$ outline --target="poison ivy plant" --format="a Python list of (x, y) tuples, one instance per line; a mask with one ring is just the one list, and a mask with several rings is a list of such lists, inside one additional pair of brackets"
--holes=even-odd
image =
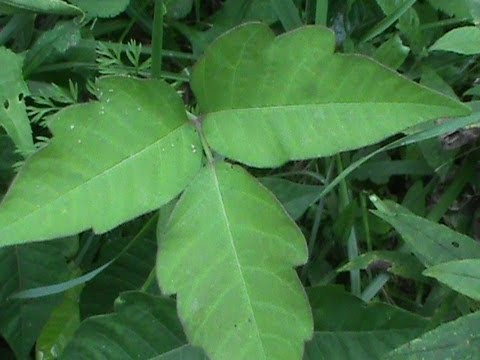
[[(202, 116), (203, 130), (210, 146), (216, 151), (223, 155), (251, 166), (262, 167), (276, 167), (288, 161), (329, 155), (377, 142), (392, 134), (432, 118), (467, 114), (468, 110), (463, 108), (457, 102), (421, 87), (367, 58), (356, 55), (333, 54), (335, 40), (332, 32), (313, 27), (304, 28), (275, 38), (274, 33), (264, 24), (250, 24), (239, 28), (221, 37), (195, 66), (192, 76), (192, 87), (197, 97)], [(304, 54), (301, 62), (296, 61), (298, 52)]]
[(302, 287), (292, 267), (300, 265), (306, 261), (307, 251), (302, 234), (273, 196), (241, 168), (218, 162), (202, 170), (181, 197), (165, 231), (161, 236), (157, 261), (157, 270), (160, 287), (165, 294), (177, 293), (177, 307), (190, 342), (194, 345), (203, 346), (212, 359), (245, 359), (249, 358), (266, 359), (296, 359), (301, 357), (304, 341), (310, 338), (312, 330), (312, 322), (307, 300)]
[[(0, 246), (11, 246), (2, 251), (11, 251), (21, 244), (62, 237), (90, 229), (97, 233), (104, 233), (131, 219), (169, 204), (174, 208), (168, 221), (161, 220), (158, 230), (159, 247), (155, 271), (160, 289), (165, 295), (175, 295), (179, 320), (173, 314), (174, 301), (144, 293), (150, 286), (151, 276), (141, 285), (148, 269), (142, 268), (141, 278), (122, 289), (142, 288), (143, 292), (126, 293), (116, 300), (114, 314), (92, 317), (83, 322), (61, 356), (66, 359), (92, 357), (172, 359), (205, 355), (186, 343), (201, 347), (212, 360), (235, 359), (301, 359), (305, 343), (313, 337), (306, 354), (325, 340), (313, 314), (303, 287), (294, 268), (307, 262), (309, 255), (303, 233), (271, 192), (243, 167), (273, 168), (292, 160), (315, 159), (370, 145), (429, 120), (470, 114), (469, 107), (452, 98), (417, 84), (367, 57), (334, 53), (335, 39), (333, 32), (321, 27), (304, 27), (277, 37), (266, 24), (250, 23), (231, 30), (215, 41), (193, 68), (190, 85), (197, 99), (196, 114), (187, 114), (181, 99), (173, 87), (160, 80), (143, 80), (116, 76), (102, 78), (96, 85), (97, 101), (67, 107), (48, 119), (47, 125), (53, 136), (48, 145), (26, 160), (0, 206)], [(423, 319), (403, 314), (397, 331), (389, 334), (360, 334), (375, 346), (373, 353), (378, 357), (420, 334)], [(348, 334), (328, 333), (343, 344), (359, 344)], [(300, 216), (311, 204), (311, 200), (304, 200), (294, 216)], [(421, 229), (424, 223), (415, 218), (406, 221)], [(21, 349), (24, 355), (32, 343), (29, 337)], [(90, 1), (74, 1), (86, 11)], [(391, 221), (400, 221), (406, 216), (403, 211)], [(352, 233), (353, 219), (350, 215), (348, 233)], [(132, 263), (118, 259), (118, 266)], [(15, 80), (23, 81), (17, 69)], [(133, 247), (126, 257), (138, 252)], [(341, 196), (348, 202), (348, 193)]]
[[(0, 242), (4, 245), (55, 238), (92, 228), (97, 232), (104, 232), (129, 219), (155, 209), (168, 202), (180, 192), (191, 179), (200, 166), (201, 157), (199, 140), (192, 125), (188, 122), (180, 99), (170, 87), (159, 81), (143, 81), (125, 78), (105, 78), (97, 85), (101, 101), (67, 108), (51, 119), (49, 127), (55, 136), (50, 144), (26, 163), (12, 188), (3, 200), (0, 212)], [(117, 196), (120, 192), (129, 196)], [(54, 173), (47, 169), (55, 169)]]

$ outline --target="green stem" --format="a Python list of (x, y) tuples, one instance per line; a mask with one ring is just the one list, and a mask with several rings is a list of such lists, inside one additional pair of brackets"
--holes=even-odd
[(383, 287), (388, 281), (390, 279), (390, 275), (386, 273), (382, 273), (377, 276), (367, 287), (361, 295), (361, 299), (367, 302), (374, 298), (377, 294)]
[(371, 238), (370, 233), (370, 229), (369, 225), (368, 216), (369, 212), (368, 211), (366, 197), (365, 193), (362, 193), (360, 197), (361, 201), (362, 214), (362, 218), (366, 239), (368, 252), (370, 252), (373, 250)]
[(3, 45), (13, 37), (18, 30), (24, 28), (31, 21), (33, 21), (33, 15), (25, 14), (20, 13), (13, 16), (12, 17), (5, 26), (1, 29), (0, 34), (0, 45)]
[[(313, 224), (308, 243), (308, 253), (311, 261), (312, 254), (315, 247), (316, 240), (318, 236), (318, 232), (320, 228), (321, 218), (323, 213), (325, 202), (325, 198), (321, 198), (318, 204)], [(304, 282), (308, 274), (308, 270), (310, 266), (310, 262), (307, 262), (303, 268), (301, 274), (301, 278)], [(327, 172), (326, 179), (326, 183), (330, 182), (333, 171), (334, 165), (334, 161), (332, 161)]]
[(294, 176), (298, 175), (311, 177), (312, 178), (316, 180), (321, 184), (325, 184), (327, 180), (322, 176), (312, 171), (304, 170), (302, 171), (295, 171), (285, 172), (275, 173), (274, 177), (279, 177)]
[[(359, 254), (357, 238), (354, 226), (352, 226), (349, 236), (347, 244), (347, 248), (348, 258), (350, 262), (354, 260)], [(350, 273), (351, 290), (354, 295), (360, 296), (361, 292), (360, 271), (358, 270), (351, 270)], [(350, 193), (349, 193), (346, 181), (343, 177), (340, 183), (339, 193), (340, 199), (341, 209), (347, 206), (351, 199)], [(338, 173), (341, 174), (344, 169), (342, 160), (339, 154), (336, 154), (336, 160)]]
[[(363, 226), (365, 234), (365, 237), (367, 245), (367, 251), (370, 252), (373, 250), (370, 232), (368, 217), (368, 211), (366, 197), (365, 193), (361, 193), (360, 195), (361, 207)], [(371, 282), (372, 279), (372, 274), (371, 272), (368, 268), (367, 271), (368, 277)]]
[[(127, 35), (130, 31), (133, 26), (136, 22), (138, 18), (137, 13), (134, 13), (128, 25), (124, 30), (120, 37), (119, 42), (122, 43)], [(144, 0), (143, 3), (141, 3), (139, 7), (140, 9), (140, 11), (142, 11), (148, 6), (149, 2), (148, 0)], [(133, 5), (128, 5), (131, 6)]]
[(154, 21), (153, 25), (152, 44), (152, 77), (157, 79), (161, 78), (162, 72), (162, 59), (163, 37), (163, 19), (164, 13), (163, 4), (163, 0), (155, 0)]
[(326, 26), (327, 24), (328, 4), (328, 0), (317, 0), (316, 3), (315, 24), (320, 25)]
[(195, 4), (194, 2), (195, 8), (195, 17), (196, 23), (199, 23), (200, 21), (200, 0), (195, 0)]
[(289, 31), (302, 26), (303, 24), (299, 15), (298, 10), (293, 0), (271, 0), (270, 2), (272, 7), (277, 15), (281, 23), (286, 31)]
[(148, 276), (141, 289), (142, 292), (147, 292), (151, 285), (154, 280), (155, 280), (156, 276), (156, 266), (154, 266)]
[(396, 9), (377, 24), (361, 38), (360, 43), (364, 43), (374, 38), (382, 33), (393, 24), (406, 12), (414, 5), (417, 0), (407, 0), (400, 5)]
[(437, 222), (442, 218), (452, 204), (459, 196), (465, 187), (473, 178), (475, 174), (475, 168), (473, 163), (467, 159), (462, 168), (457, 173), (453, 181), (447, 189), (442, 195), (438, 201), (427, 216), (427, 219), (432, 221)]
[(471, 22), (471, 18), (455, 18), (451, 19), (447, 19), (429, 23), (424, 24), (419, 26), (420, 31), (421, 30), (425, 30), (439, 27), (450, 26), (465, 23)]
[(201, 124), (201, 119), (192, 114), (187, 112), (187, 114), (197, 130), (200, 138), (201, 140), (202, 147), (209, 163), (213, 163), (214, 159), (209, 145), (203, 133), (202, 127)]
[[(86, 39), (82, 39), (77, 46), (73, 47), (80, 51), (84, 51), (94, 49), (100, 44), (112, 50), (121, 51), (126, 52), (129, 48), (128, 44), (117, 43), (105, 41), (101, 41)], [(171, 58), (176, 58), (190, 60), (195, 61), (199, 58), (192, 54), (178, 51), (170, 50), (162, 50), (162, 57)], [(152, 55), (152, 48), (148, 46), (142, 45), (140, 49), (140, 54)]]
[[(41, 66), (35, 70), (36, 74), (47, 72), (80, 68), (84, 68), (94, 70), (98, 70), (98, 65), (94, 63), (67, 62), (65, 63), (60, 63)], [(163, 71), (161, 73), (162, 78), (176, 81), (187, 82), (189, 81), (189, 77), (180, 74)], [(151, 74), (147, 71), (138, 71), (138, 75), (143, 77), (147, 77)], [(116, 69), (123, 70), (129, 70), (128, 66), (117, 66)], [(111, 67), (112, 71), (115, 67)]]

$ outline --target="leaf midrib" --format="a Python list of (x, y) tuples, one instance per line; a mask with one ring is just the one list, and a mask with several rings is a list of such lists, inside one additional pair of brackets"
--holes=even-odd
[(233, 253), (235, 257), (235, 263), (238, 269), (244, 290), (247, 295), (248, 306), (253, 319), (258, 340), (262, 349), (264, 359), (267, 359), (265, 349), (259, 332), (258, 325), (250, 298), (250, 296), (243, 273), (240, 261), (236, 249), (232, 232), (230, 227), (230, 223), (223, 200), (223, 198), (218, 179), (216, 169), (212, 163), (211, 166), (215, 188), (221, 208), (222, 216), (224, 220), (228, 234), (228, 239), (230, 243)]
[[(334, 102), (318, 103), (296, 104), (274, 105), (255, 106), (249, 107), (240, 107), (236, 108), (224, 109), (212, 111), (208, 111), (204, 113), (206, 116), (215, 115), (233, 112), (248, 112), (252, 111), (273, 110), (285, 110), (289, 109), (310, 107), (335, 106), (349, 105), (358, 106), (366, 106), (371, 107), (373, 103), (373, 105), (378, 105), (393, 106), (397, 105), (406, 106), (414, 106), (430, 108), (447, 109), (452, 109), (452, 107), (444, 105), (431, 105), (423, 103), (411, 102), (373, 102)], [(457, 108), (460, 110), (460, 107)]]

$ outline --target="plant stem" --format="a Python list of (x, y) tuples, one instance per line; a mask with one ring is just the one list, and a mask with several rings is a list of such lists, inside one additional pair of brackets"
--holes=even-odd
[(154, 266), (148, 276), (141, 289), (142, 292), (147, 292), (151, 285), (154, 280), (155, 280), (156, 276), (156, 266)]
[(471, 18), (455, 18), (451, 19), (447, 19), (434, 22), (427, 23), (419, 26), (420, 31), (421, 30), (425, 30), (439, 27), (450, 26), (465, 23), (471, 22)]
[(270, 2), (272, 7), (280, 20), (281, 23), (286, 31), (289, 31), (302, 26), (303, 24), (299, 15), (298, 10), (293, 0), (271, 0)]
[(0, 34), (0, 45), (3, 45), (13, 37), (18, 30), (23, 28), (31, 21), (33, 21), (33, 15), (27, 14), (17, 14), (12, 16), (12, 17), (5, 26), (1, 29)]
[[(137, 13), (134, 13), (128, 25), (124, 30), (119, 39), (119, 42), (122, 43), (127, 35), (130, 31), (133, 26), (136, 22), (138, 17), (137, 18)], [(141, 3), (139, 7), (140, 9), (140, 11), (142, 11), (148, 6), (149, 2), (148, 0), (144, 0), (143, 3)], [(129, 5), (130, 8), (133, 5)]]
[(209, 163), (213, 163), (214, 159), (211, 150), (205, 137), (202, 129), (201, 122), (200, 118), (188, 112), (187, 113), (187, 114), (189, 118), (193, 123), (198, 132), (199, 136), (201, 140), (202, 147)]
[(365, 193), (361, 193), (360, 195), (362, 214), (362, 218), (366, 239), (367, 247), (367, 251), (370, 252), (373, 250), (372, 243), (370, 235), (370, 230), (368, 218), (368, 211), (366, 197)]
[(327, 24), (328, 3), (328, 0), (317, 0), (316, 3), (315, 24), (320, 25), (326, 26)]
[(407, 0), (400, 5), (396, 9), (377, 24), (360, 39), (360, 43), (364, 43), (374, 38), (382, 33), (389, 27), (393, 24), (406, 12), (416, 3), (416, 0)]
[[(325, 202), (325, 198), (321, 198), (318, 204), (313, 224), (308, 243), (308, 253), (311, 261), (312, 254), (314, 249), (320, 226), (322, 213), (323, 213)], [(331, 179), (333, 171), (334, 165), (334, 161), (331, 161), (330, 165), (327, 171), (326, 179), (325, 183), (327, 184)], [(308, 270), (310, 266), (310, 260), (303, 268), (301, 274), (301, 280), (305, 281), (306, 277), (308, 274)]]
[(437, 202), (433, 207), (430, 212), (426, 218), (431, 221), (438, 222), (448, 210), (452, 204), (459, 196), (463, 190), (466, 185), (473, 179), (475, 172), (475, 168), (472, 162), (467, 159), (467, 160), (462, 167), (457, 173), (453, 181)]
[[(121, 51), (125, 52), (130, 48), (127, 44), (105, 41), (86, 39), (82, 39), (77, 46), (73, 47), (75, 49), (81, 51), (85, 51), (95, 49), (98, 45), (102, 45), (112, 50)], [(162, 57), (183, 59), (195, 61), (199, 58), (193, 54), (172, 50), (162, 50)], [(149, 46), (142, 45), (140, 49), (140, 53), (150, 55), (152, 54), (152, 48)]]
[[(352, 226), (349, 236), (347, 246), (348, 257), (349, 261), (353, 261), (359, 254), (356, 234), (354, 226)], [(361, 292), (360, 274), (360, 270), (351, 270), (350, 272), (351, 292), (355, 295), (360, 296)], [(346, 181), (345, 179), (342, 179), (340, 183), (339, 193), (340, 199), (340, 208), (343, 209), (351, 200)], [(342, 160), (339, 154), (336, 154), (336, 160), (338, 173), (341, 174), (344, 169)]]
[(361, 295), (360, 298), (366, 302), (368, 302), (377, 295), (377, 294), (383, 287), (388, 281), (390, 279), (390, 275), (386, 273), (382, 273), (377, 276), (367, 287)]
[(163, 4), (163, 0), (155, 0), (154, 21), (153, 25), (152, 44), (152, 69), (151, 73), (152, 77), (157, 79), (161, 78), (162, 62), (163, 35), (163, 19), (164, 13)]

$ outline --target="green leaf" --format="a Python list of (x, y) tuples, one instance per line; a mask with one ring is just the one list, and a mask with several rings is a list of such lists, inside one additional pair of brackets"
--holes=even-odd
[(413, 128), (409, 130), (410, 134), (387, 144), (353, 162), (343, 171), (327, 185), (323, 189), (320, 198), (324, 197), (330, 192), (344, 179), (363, 164), (383, 152), (411, 144), (415, 144), (425, 140), (432, 139), (438, 136), (450, 133), (469, 126), (478, 124), (480, 117), (480, 102), (474, 102), (469, 103), (474, 109), (474, 113), (468, 116), (451, 119), (440, 123), (434, 122), (429, 122)]
[(115, 314), (90, 317), (82, 323), (71, 341), (65, 349), (60, 358), (65, 360), (98, 359), (105, 358), (118, 360), (151, 359), (165, 360), (198, 359), (206, 360), (197, 349), (186, 345), (186, 341), (181, 324), (176, 316), (175, 307), (175, 302), (171, 299), (154, 296), (139, 292), (128, 292), (122, 294), (115, 302)]
[(269, 189), (277, 198), (281, 202), (285, 209), (294, 220), (296, 220), (302, 216), (305, 212), (314, 202), (318, 200), (322, 187), (313, 185), (301, 184), (274, 177), (265, 177), (259, 179), (261, 183)]
[(62, 303), (58, 307), (54, 309), (36, 342), (36, 355), (38, 359), (47, 360), (52, 360), (57, 359), (59, 355), (73, 336), (74, 333), (80, 324), (79, 298), (82, 287), (76, 287), (66, 292)]
[(67, 2), (60, 0), (0, 0), (0, 13), (5, 13), (9, 14), (19, 12), (26, 11), (50, 14), (67, 15), (78, 15), (82, 13), (82, 11), (76, 7), (67, 3)]
[(431, 88), (445, 95), (453, 98), (458, 99), (455, 92), (449, 84), (435, 71), (428, 67), (424, 66), (422, 69), (422, 74), (420, 82), (423, 85)]
[(0, 200), (3, 195), (6, 188), (11, 181), (14, 176), (14, 165), (21, 160), (21, 157), (15, 153), (15, 147), (10, 137), (6, 135), (0, 135)]
[(448, 0), (427, 0), (433, 7), (442, 11), (449, 15), (454, 16), (458, 18), (464, 18), (469, 19), (473, 17), (478, 18), (480, 7), (480, 5), (477, 0), (454, 0), (456, 1)]
[(15, 54), (6, 48), (0, 47), (0, 125), (5, 129), (7, 133), (24, 156), (27, 156), (35, 151), (32, 137), (32, 133), (27, 115), (23, 97), (29, 93), (28, 88), (23, 79), (22, 67), (23, 65), (23, 58)]
[(108, 18), (113, 17), (119, 14), (125, 10), (129, 4), (131, 0), (100, 0), (102, 1), (94, 0), (69, 0), (74, 4), (84, 11), (87, 15), (93, 17)]
[(410, 249), (425, 266), (428, 267), (450, 261), (475, 258), (480, 258), (480, 245), (476, 241), (445, 226), (438, 224), (426, 219), (412, 214), (406, 209), (391, 201), (382, 201), (376, 197), (370, 197), (378, 210), (373, 212), (378, 216), (393, 226), (400, 234)]
[(475, 26), (467, 26), (463, 27), (457, 28), (448, 32), (439, 39), (431, 46), (430, 50), (438, 50), (449, 51), (466, 55), (473, 55), (480, 54), (480, 29)]
[(93, 278), (107, 268), (113, 263), (115, 259), (93, 270), (78, 277), (59, 283), (23, 290), (15, 293), (9, 298), (14, 299), (30, 299), (43, 297), (61, 293), (76, 287), (84, 284)]
[(180, 193), (199, 169), (202, 157), (198, 137), (194, 128), (188, 121), (181, 101), (172, 88), (161, 81), (145, 81), (119, 77), (103, 79), (98, 86), (102, 101), (67, 108), (56, 115), (50, 125), (54, 137), (46, 148), (32, 156), (26, 163), (0, 206), (0, 246), (54, 238), (76, 233), (92, 227), (96, 233), (103, 233), (122, 223), (139, 215), (158, 208)]
[(468, 296), (480, 302), (480, 259), (466, 259), (468, 260), (451, 261), (434, 266), (424, 271), (424, 275), (435, 278), (449, 287), (458, 292)]
[(96, 263), (92, 267), (98, 267), (112, 259), (118, 258), (107, 268), (86, 284), (81, 295), (81, 312), (83, 317), (104, 313), (111, 312), (113, 308), (113, 303), (120, 293), (125, 291), (138, 289), (142, 286), (155, 264), (157, 246), (156, 235), (156, 226), (157, 216), (153, 216), (144, 224), (135, 235), (122, 238), (114, 237), (109, 237), (106, 244), (100, 251)]
[(313, 327), (309, 306), (302, 286), (293, 267), (303, 264), (307, 259), (307, 250), (303, 235), (272, 194), (241, 168), (224, 163), (208, 165), (195, 179), (181, 197), (160, 240), (157, 262), (157, 273), (160, 287), (165, 294), (177, 293), (177, 308), (190, 343), (203, 347), (212, 360), (260, 359), (301, 359), (305, 340), (311, 337)]
[(403, 45), (401, 38), (397, 34), (391, 38), (383, 43), (374, 53), (374, 58), (381, 63), (393, 69), (398, 69), (404, 62), (409, 54), (410, 50), (407, 46)]
[(299, 15), (298, 10), (293, 0), (270, 0), (271, 5), (281, 22), (285, 30), (289, 31), (302, 26), (302, 21)]
[[(246, 164), (258, 167), (275, 167), (289, 160), (297, 160), (329, 155), (371, 144), (412, 126), (434, 118), (466, 114), (470, 111), (461, 103), (417, 85), (394, 72), (363, 56), (337, 54), (333, 53), (335, 41), (333, 33), (321, 27), (306, 27), (275, 38), (274, 34), (266, 25), (254, 23), (241, 26), (221, 37), (207, 50), (205, 56), (195, 65), (192, 75), (192, 86), (204, 119), (203, 129), (209, 144), (221, 154)], [(302, 54), (300, 62), (297, 54)]]
[(360, 255), (337, 270), (339, 272), (363, 269), (364, 270), (368, 269), (372, 270), (379, 269), (408, 279), (412, 279), (420, 281), (426, 281), (421, 275), (424, 268), (415, 257), (408, 253), (404, 253), (396, 251), (373, 251)]
[(65, 280), (70, 274), (63, 253), (65, 246), (63, 240), (46, 243), (30, 244), (22, 246), (14, 246), (0, 249), (0, 333), (14, 350), (18, 359), (26, 359), (32, 347), (40, 334), (44, 325), (49, 318), (51, 311), (62, 301), (62, 295), (55, 295), (39, 299), (19, 300), (11, 300), (10, 296), (19, 291), (30, 288), (48, 285)]
[(426, 319), (398, 308), (382, 303), (371, 303), (367, 304), (358, 298), (344, 291), (340, 286), (331, 286), (312, 287), (308, 291), (310, 302), (313, 310), (315, 325), (315, 334), (313, 340), (307, 343), (304, 359), (309, 360), (363, 360), (378, 359), (387, 352), (421, 334), (428, 323)]
[[(378, 5), (381, 7), (386, 16), (384, 19), (374, 26), (371, 30), (367, 32), (362, 39), (363, 42), (369, 41), (382, 33), (393, 24), (398, 20), (407, 16), (411, 17), (412, 13), (405, 15), (408, 12), (412, 12), (412, 6), (415, 4), (416, 0), (377, 0)], [(411, 30), (403, 24), (403, 29)], [(412, 28), (414, 27), (413, 24), (408, 24)], [(399, 28), (402, 29), (402, 25), (400, 23)]]
[(425, 161), (421, 160), (381, 160), (379, 161), (372, 161), (357, 169), (352, 175), (356, 178), (363, 181), (368, 179), (377, 184), (387, 184), (391, 176), (400, 175), (432, 175), (434, 172)]
[(174, 19), (181, 19), (185, 17), (189, 14), (192, 9), (193, 4), (193, 0), (164, 0), (164, 3), (167, 11), (166, 15)]
[(72, 21), (69, 22), (59, 23), (52, 29), (43, 33), (27, 53), (25, 59), (24, 72), (26, 77), (30, 74), (37, 68), (44, 63), (54, 61), (71, 48), (77, 45), (81, 39), (81, 36), (79, 26)]
[(480, 343), (480, 338), (478, 329), (480, 328), (480, 311), (476, 313), (464, 316), (454, 321), (444, 324), (416, 339), (400, 347), (384, 357), (384, 359), (413, 360), (461, 359), (474, 359), (478, 358)]
[(391, 25), (395, 19), (399, 19), (395, 27), (400, 31), (401, 36), (405, 38), (409, 44), (410, 48), (417, 54), (421, 54), (424, 48), (429, 42), (426, 38), (426, 34), (420, 27), (420, 17), (417, 8), (421, 13), (421, 7), (416, 7), (413, 5), (418, 4), (418, 1), (412, 0), (377, 0), (377, 2), (387, 17), (376, 26), (369, 34), (374, 34), (387, 29), (389, 24)]

